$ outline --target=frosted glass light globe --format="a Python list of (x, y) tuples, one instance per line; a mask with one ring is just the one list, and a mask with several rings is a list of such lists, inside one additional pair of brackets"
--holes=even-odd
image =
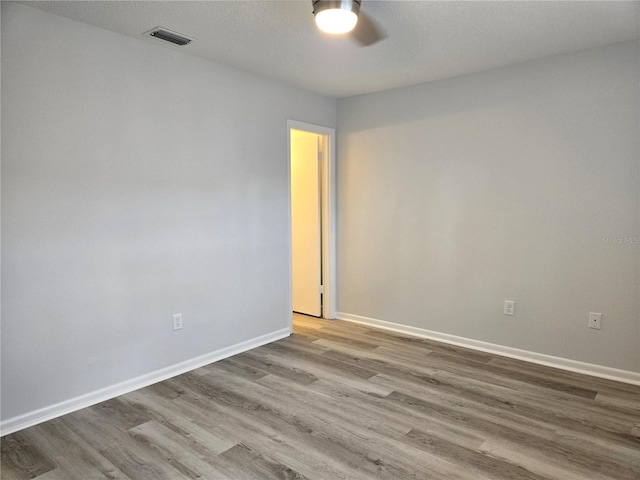
[(341, 34), (346, 33), (354, 29), (358, 21), (358, 17), (353, 11), (337, 8), (333, 8), (320, 11), (315, 16), (315, 20), (318, 27), (324, 32), (332, 34)]

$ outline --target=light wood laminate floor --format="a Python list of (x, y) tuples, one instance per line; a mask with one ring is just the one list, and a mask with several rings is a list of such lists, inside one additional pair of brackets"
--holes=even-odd
[(2, 438), (1, 480), (36, 478), (40, 480), (145, 479), (367, 479), (548, 479), (569, 480), (602, 479), (640, 479), (640, 387), (576, 374), (339, 321), (328, 321), (295, 315), (294, 336)]

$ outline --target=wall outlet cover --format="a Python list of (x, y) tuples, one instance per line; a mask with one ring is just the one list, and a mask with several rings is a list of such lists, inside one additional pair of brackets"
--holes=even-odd
[(600, 313), (590, 312), (589, 315), (589, 328), (601, 330), (602, 314)]
[(178, 314), (173, 314), (173, 331), (182, 329), (183, 325), (182, 314), (180, 313), (176, 313)]
[(513, 316), (515, 312), (515, 301), (505, 300), (504, 305), (504, 315), (506, 315)]

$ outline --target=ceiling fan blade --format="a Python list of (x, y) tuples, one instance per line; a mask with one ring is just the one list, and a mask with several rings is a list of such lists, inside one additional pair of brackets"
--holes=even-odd
[(358, 23), (352, 33), (352, 37), (362, 46), (369, 46), (382, 40), (387, 37), (386, 33), (374, 20), (361, 10), (359, 13)]

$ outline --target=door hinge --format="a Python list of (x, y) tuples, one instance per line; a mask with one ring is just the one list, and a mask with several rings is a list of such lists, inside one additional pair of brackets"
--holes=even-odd
[(320, 285), (319, 290), (320, 290), (320, 294), (324, 294), (324, 286), (322, 285)]

